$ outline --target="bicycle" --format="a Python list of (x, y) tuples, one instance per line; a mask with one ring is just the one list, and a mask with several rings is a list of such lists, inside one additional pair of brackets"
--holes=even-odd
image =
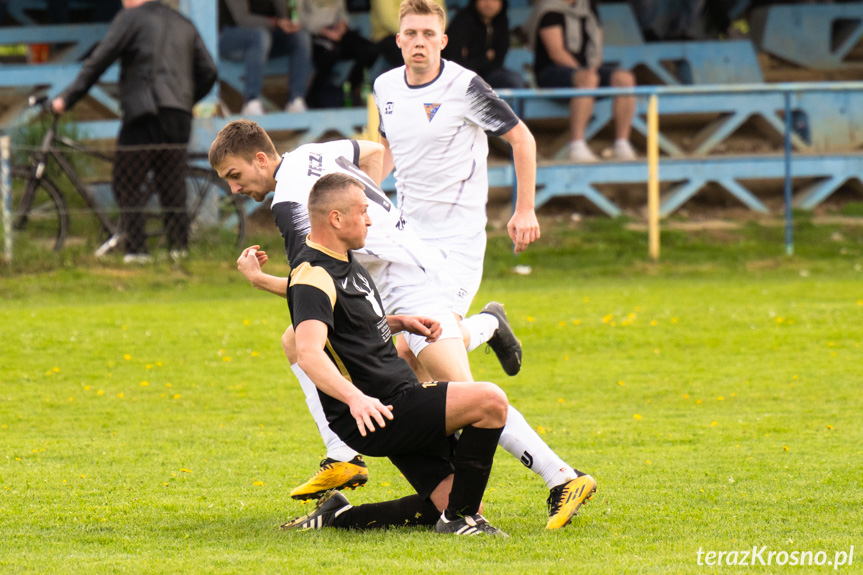
[[(11, 170), (11, 207), (14, 237), (17, 246), (36, 251), (61, 250), (67, 242), (70, 232), (70, 211), (64, 191), (45, 173), (49, 159), (53, 159), (91, 213), (95, 215), (99, 228), (98, 234), (99, 244), (94, 253), (98, 258), (105, 255), (122, 243), (123, 238), (119, 228), (119, 209), (99, 199), (98, 187), (105, 182), (85, 182), (65, 154), (78, 153), (101, 162), (112, 163), (112, 156), (99, 150), (85, 147), (75, 140), (58, 134), (59, 115), (53, 112), (49, 99), (30, 97), (30, 106), (39, 108), (41, 113), (51, 113), (52, 119), (50, 126), (42, 138), (41, 145), (31, 153), (28, 165), (12, 165)], [(191, 246), (222, 241), (222, 233), (233, 238), (235, 247), (241, 246), (245, 235), (245, 221), (244, 198), (232, 195), (228, 186), (210, 167), (202, 167), (207, 155), (188, 153), (185, 178), (187, 193), (187, 210), (190, 222), (189, 241)], [(148, 218), (147, 235), (149, 244), (159, 247), (165, 238), (163, 227), (151, 225), (160, 214), (148, 182), (146, 211)]]

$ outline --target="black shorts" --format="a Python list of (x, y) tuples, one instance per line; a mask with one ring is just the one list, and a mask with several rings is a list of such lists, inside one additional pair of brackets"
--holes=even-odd
[(421, 496), (428, 497), (441, 481), (453, 472), (453, 454), (454, 438), (447, 437), (445, 428), (447, 382), (416, 383), (382, 403), (393, 406), (393, 419), (386, 422), (386, 427), (369, 433), (364, 437), (360, 435), (355, 419), (349, 414), (329, 423), (331, 429), (349, 446), (361, 454), (376, 457), (388, 457)]

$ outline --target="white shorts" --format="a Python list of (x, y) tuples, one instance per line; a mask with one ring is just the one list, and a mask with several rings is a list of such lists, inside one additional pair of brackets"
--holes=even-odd
[[(458, 322), (450, 309), (445, 293), (441, 288), (443, 282), (431, 280), (420, 284), (392, 287), (383, 303), (389, 315), (413, 315), (430, 317), (440, 322), (442, 330), (440, 339), (463, 338)], [(424, 336), (404, 333), (404, 337), (416, 357), (428, 344)]]
[(447, 256), (444, 273), (440, 274), (446, 299), (448, 303), (448, 309), (462, 318), (465, 317), (478, 290), (482, 280), (484, 257), (487, 238), (484, 230), (468, 237), (434, 238), (424, 239), (425, 242), (446, 252)]

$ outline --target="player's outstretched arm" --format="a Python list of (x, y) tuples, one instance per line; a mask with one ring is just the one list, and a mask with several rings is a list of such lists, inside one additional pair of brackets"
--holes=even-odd
[(358, 167), (372, 179), (376, 184), (380, 185), (382, 178), (382, 172), (384, 156), (384, 145), (367, 140), (356, 140), (359, 147), (359, 154)]
[(237, 261), (237, 265), (238, 269), (255, 288), (272, 293), (286, 299), (287, 295), (288, 279), (270, 275), (263, 272), (262, 267), (268, 260), (267, 253), (260, 249), (260, 246), (256, 245), (245, 248)]
[(431, 318), (419, 316), (397, 315), (386, 316), (389, 328), (394, 333), (405, 331), (418, 335), (425, 336), (427, 342), (431, 343), (437, 340), (441, 334), (442, 330), (440, 324), (437, 320)]
[(377, 183), (379, 185), (387, 178), (394, 168), (394, 162), (391, 150), (389, 146), (388, 141), (385, 137), (381, 136), (381, 143), (384, 147), (384, 153), (381, 180)]
[(393, 419), (392, 406), (386, 406), (378, 399), (364, 394), (348, 380), (344, 378), (324, 351), (328, 332), (328, 326), (323, 321), (308, 319), (295, 326), (298, 364), (318, 388), (326, 394), (348, 405), (356, 421), (360, 434), (365, 437), (367, 433), (376, 431), (375, 422), (381, 428), (385, 427), (385, 419)]
[(514, 245), (515, 254), (525, 250), (529, 244), (540, 238), (540, 228), (535, 212), (536, 158), (536, 145), (533, 135), (523, 122), (519, 121), (517, 125), (502, 136), (512, 147), (517, 184), (517, 196), (514, 214), (506, 226)]

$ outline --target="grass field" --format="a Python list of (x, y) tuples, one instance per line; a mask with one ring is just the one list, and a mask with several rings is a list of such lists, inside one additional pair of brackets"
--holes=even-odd
[[(698, 565), (698, 551), (741, 551), (765, 547), (764, 562), (771, 552), (825, 552), (813, 560), (833, 561), (855, 546), (854, 564), (839, 566), (839, 572), (863, 572), (863, 395), (863, 229), (814, 225), (804, 218), (797, 223), (797, 256), (783, 257), (782, 228), (752, 224), (731, 232), (665, 233), (662, 264), (647, 264), (645, 236), (608, 220), (587, 221), (575, 229), (546, 229), (542, 242), (516, 260), (501, 237), (490, 241), (486, 278), (475, 308), (492, 299), (503, 301), (526, 352), (520, 375), (507, 379), (493, 357), (478, 350), (471, 355), (475, 378), (496, 381), (555, 451), (598, 480), (599, 491), (568, 528), (545, 532), (545, 484), (500, 449), (486, 496), (486, 517), (512, 536), (507, 540), (461, 540), (420, 529), (371, 532), (280, 533), (275, 526), (310, 509), (288, 498), (288, 492), (314, 471), (324, 452), (300, 391), (279, 348), (279, 338), (289, 320), (285, 303), (248, 287), (229, 261), (193, 259), (179, 269), (163, 264), (136, 270), (69, 257), (42, 265), (40, 273), (6, 273), (0, 280), (0, 565), (2, 573), (326, 573), (572, 573), (829, 572), (834, 566), (781, 567), (775, 564), (744, 567)], [(356, 504), (410, 494), (409, 486), (386, 460), (374, 459), (368, 486), (347, 495)], [(531, 276), (516, 276), (509, 271), (515, 263), (533, 265)], [(265, 237), (265, 248), (278, 257), (279, 242)], [(273, 257), (272, 272), (285, 271)]]

